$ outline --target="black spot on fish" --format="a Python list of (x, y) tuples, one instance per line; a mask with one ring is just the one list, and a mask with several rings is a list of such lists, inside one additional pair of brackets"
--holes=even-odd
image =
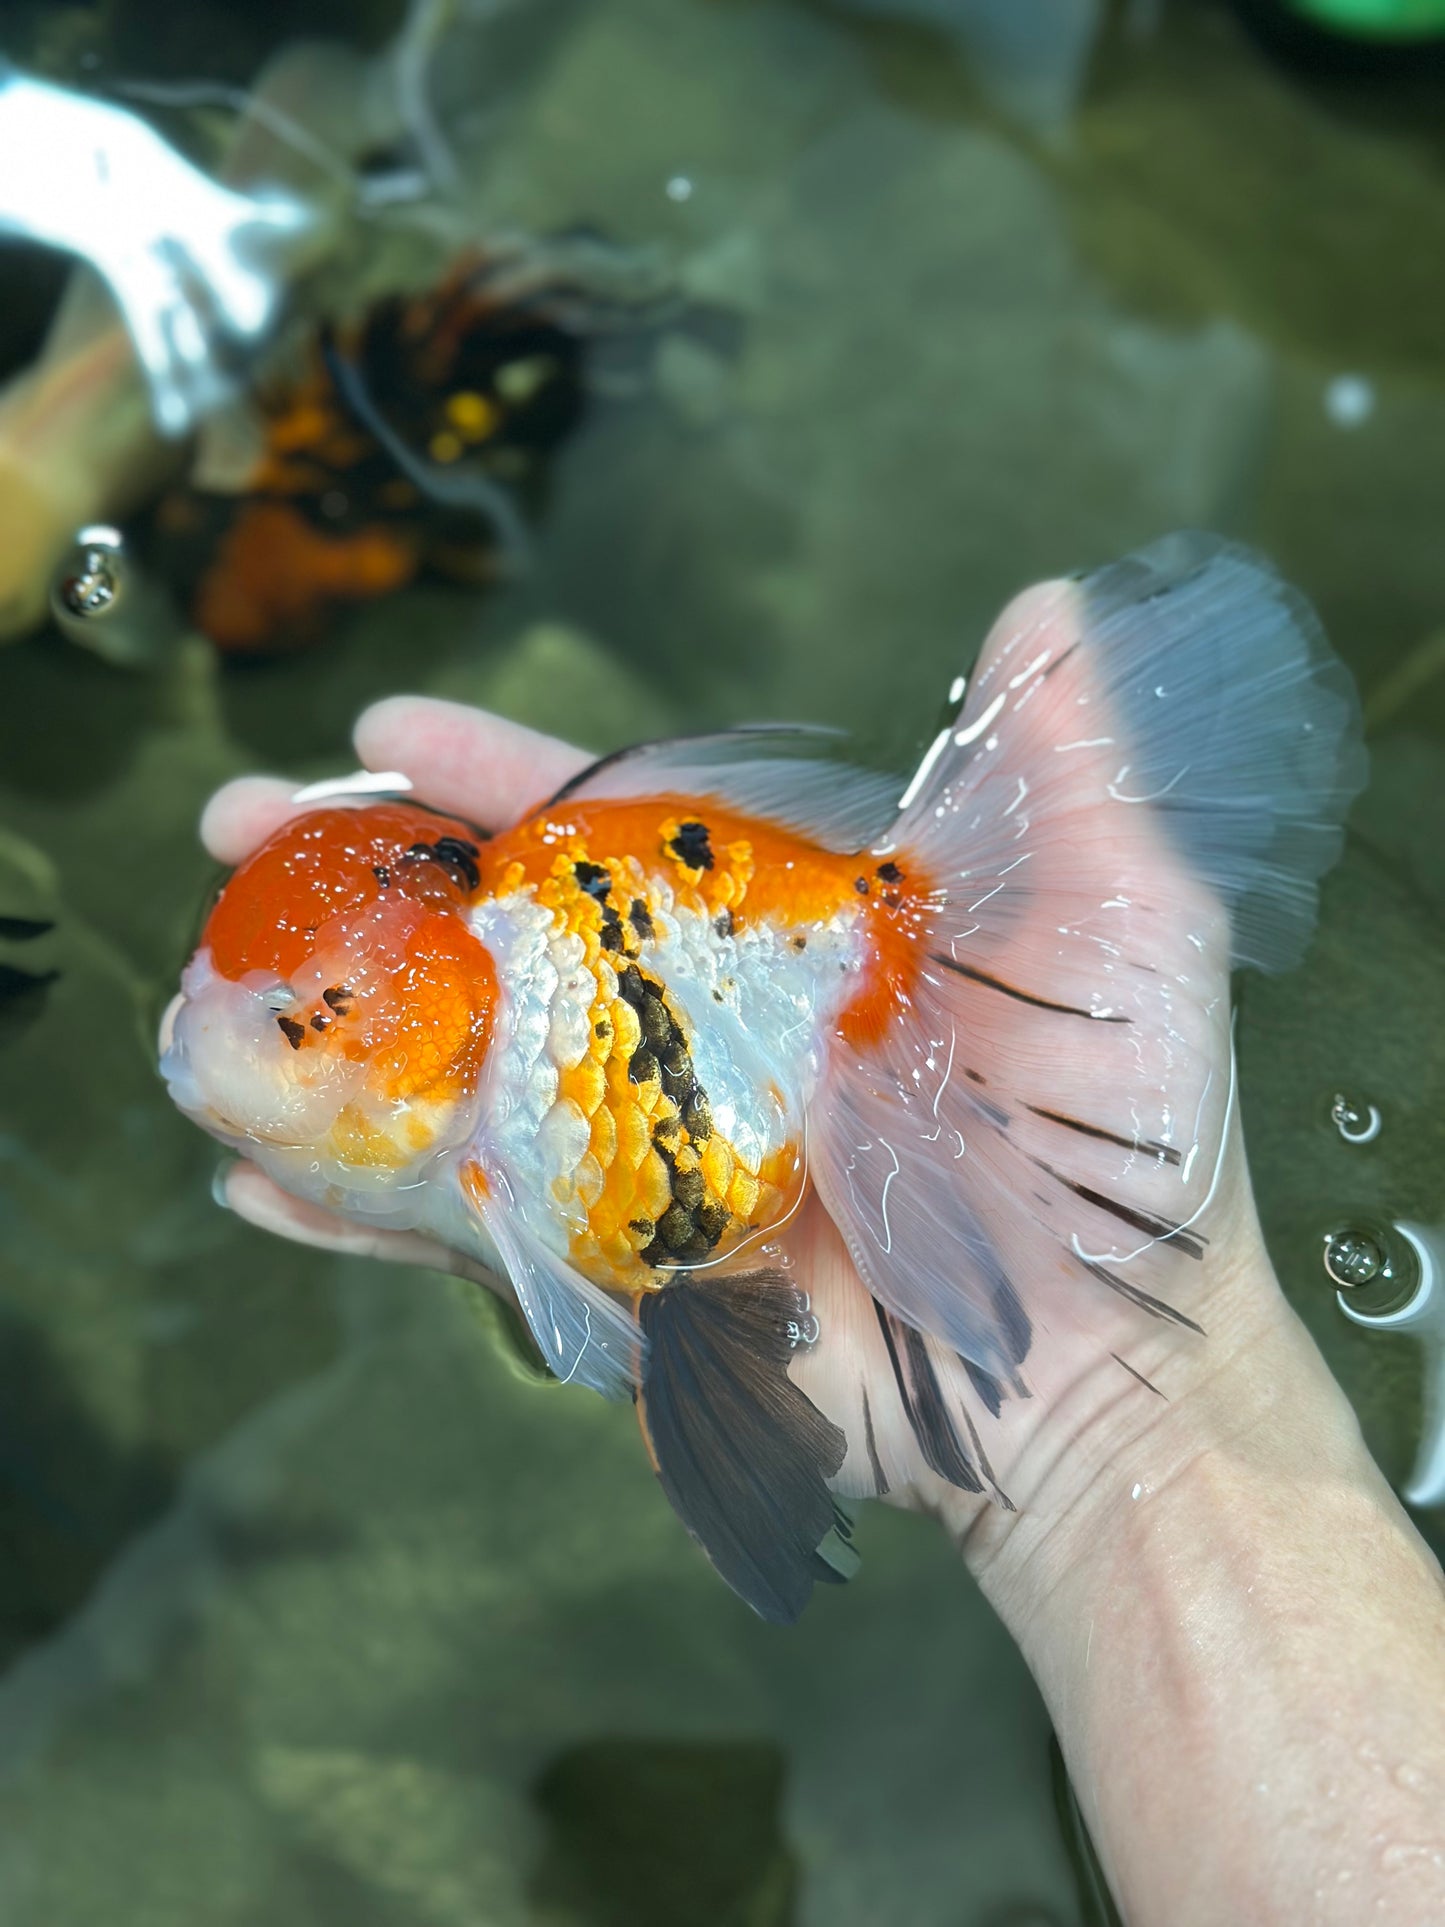
[(478, 889), (480, 878), (476, 858), (479, 850), (475, 844), (450, 836), (441, 836), (432, 844), (417, 842), (408, 848), (404, 855), (415, 860), (432, 860), (461, 878), (470, 892)]
[(791, 940), (791, 945), (796, 951), (801, 952), (806, 948), (807, 939), (804, 934), (800, 933), (793, 936)]
[(378, 883), (384, 889), (389, 887), (392, 881), (391, 871), (386, 864), (372, 865), (372, 872)]
[(711, 1246), (716, 1246), (730, 1222), (730, 1214), (726, 1206), (717, 1201), (706, 1201), (698, 1208), (695, 1215), (698, 1227)]
[(610, 874), (604, 866), (585, 860), (574, 863), (574, 876), (581, 890), (599, 901), (606, 901), (611, 887)]
[(643, 1239), (651, 1239), (655, 1231), (654, 1220), (644, 1217), (629, 1221), (629, 1229)]
[(349, 1009), (354, 997), (353, 991), (348, 986), (337, 986), (324, 989), (322, 993), (322, 999), (335, 1014), (344, 1016)]
[(673, 1185), (674, 1201), (687, 1212), (694, 1213), (702, 1206), (706, 1199), (705, 1181), (700, 1170), (694, 1168), (676, 1173)]
[(293, 1049), (298, 1051), (305, 1037), (305, 1027), (301, 1022), (284, 1016), (277, 1016), (276, 1023)]
[(618, 985), (619, 995), (635, 1009), (640, 1009), (648, 989), (641, 974), (635, 964), (630, 964), (618, 973)]
[(319, 1013), (310, 1018), (310, 1028), (319, 1033), (323, 1033), (329, 1028), (330, 1019)]
[(599, 935), (599, 944), (603, 949), (615, 954), (624, 954), (626, 948), (624, 930), (620, 916), (610, 903), (604, 903), (602, 911), (601, 928)]
[(715, 933), (721, 938), (729, 938), (734, 935), (736, 926), (734, 917), (731, 909), (725, 908), (715, 917), (713, 926)]
[(687, 1211), (674, 1201), (657, 1222), (655, 1240), (642, 1255), (645, 1261), (655, 1265), (683, 1261), (694, 1256), (694, 1246), (699, 1247), (698, 1255), (705, 1255), (707, 1248)]
[(855, 891), (861, 895), (865, 895), (869, 894), (870, 887), (868, 879), (864, 876), (860, 876), (855, 879), (854, 885)]
[(665, 1048), (673, 1038), (673, 1026), (671, 1018), (661, 998), (649, 991), (642, 1000), (639, 1010), (639, 1016), (642, 1032), (648, 1043), (659, 1049)]
[(714, 867), (714, 857), (710, 846), (709, 833), (705, 825), (697, 821), (689, 821), (680, 824), (677, 834), (670, 840), (668, 847), (686, 867), (698, 870), (708, 870)]
[(629, 1062), (628, 1075), (631, 1082), (640, 1085), (648, 1083), (660, 1077), (659, 1066), (655, 1055), (645, 1048), (641, 1047), (633, 1053)]
[(882, 881), (891, 884), (903, 882), (904, 874), (896, 863), (889, 859), (877, 867), (876, 874)]
[(594, 1025), (594, 1034), (600, 1039), (604, 1040), (611, 1036), (611, 1025), (610, 1020), (604, 1018), (597, 1021)]
[(650, 940), (655, 934), (654, 924), (646, 904), (640, 899), (633, 899), (628, 914), (628, 920), (639, 940)]
[(438, 858), (444, 863), (459, 870), (465, 879), (469, 890), (474, 891), (479, 887), (478, 846), (469, 841), (447, 835), (438, 838), (434, 846)]

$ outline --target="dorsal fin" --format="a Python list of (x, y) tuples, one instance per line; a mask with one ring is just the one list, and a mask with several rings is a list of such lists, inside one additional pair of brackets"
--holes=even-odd
[(568, 781), (549, 802), (586, 798), (626, 798), (676, 794), (711, 798), (746, 815), (762, 818), (796, 832), (834, 851), (853, 852), (880, 836), (895, 819), (901, 782), (896, 776), (860, 768), (822, 753), (845, 740), (837, 730), (796, 725), (763, 724), (642, 744), (605, 756)]

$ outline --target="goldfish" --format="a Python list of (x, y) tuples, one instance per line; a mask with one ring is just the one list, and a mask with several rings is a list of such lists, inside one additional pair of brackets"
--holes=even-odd
[[(945, 1485), (1009, 1505), (985, 1436), (1043, 1384), (1035, 1360), (1071, 1337), (1111, 1347), (1121, 1319), (1199, 1329), (1214, 1194), (1235, 1099), (1228, 971), (1296, 962), (1365, 767), (1355, 691), (1307, 603), (1257, 556), (1213, 537), (1186, 533), (1081, 578), (1038, 586), (1009, 604), (908, 783), (843, 761), (830, 737), (771, 725), (643, 746), (604, 757), (497, 835), (401, 795), (326, 801), (287, 820), (223, 884), (166, 1023), (161, 1070), (179, 1107), (289, 1193), (363, 1225), (415, 1230), (505, 1276), (555, 1377), (633, 1402), (664, 1492), (724, 1579), (766, 1619), (795, 1620), (817, 1584), (852, 1572), (851, 1504), (905, 1485), (920, 1461)], [(822, 1216), (852, 1269), (794, 1263)]]
[(426, 575), (479, 586), (507, 573), (528, 548), (527, 525), (545, 502), (548, 458), (573, 434), (589, 408), (588, 369), (604, 336), (620, 337), (636, 387), (657, 336), (665, 286), (641, 259), (582, 233), (543, 241), (501, 240), (460, 257), (430, 288), (375, 298), (356, 319), (316, 321), (256, 379), (245, 405), (202, 432), (190, 476), (156, 502), (141, 541), (151, 565), (178, 588), (193, 624), (225, 653), (254, 654), (301, 646), (319, 639), (340, 609), (378, 599)]

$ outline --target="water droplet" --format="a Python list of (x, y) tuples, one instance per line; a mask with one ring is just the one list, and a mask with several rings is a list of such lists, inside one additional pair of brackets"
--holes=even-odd
[(1422, 1864), (1445, 1869), (1445, 1847), (1435, 1841), (1397, 1843), (1384, 1847), (1379, 1856), (1379, 1869), (1385, 1873), (1399, 1873)]
[(1387, 1265), (1386, 1253), (1375, 1239), (1361, 1231), (1345, 1229), (1327, 1235), (1324, 1245), (1324, 1267), (1332, 1282), (1342, 1289), (1351, 1290), (1370, 1284), (1380, 1277)]
[(821, 1326), (816, 1316), (810, 1312), (804, 1312), (795, 1318), (788, 1321), (785, 1330), (792, 1349), (809, 1349), (816, 1344), (820, 1336)]
[(1338, 1091), (1331, 1101), (1330, 1118), (1340, 1135), (1347, 1143), (1362, 1144), (1371, 1142), (1379, 1135), (1382, 1121), (1380, 1111), (1373, 1103)]
[(120, 601), (125, 585), (126, 558), (123, 538), (115, 528), (99, 525), (81, 530), (56, 579), (51, 599), (57, 615), (87, 621), (107, 615)]

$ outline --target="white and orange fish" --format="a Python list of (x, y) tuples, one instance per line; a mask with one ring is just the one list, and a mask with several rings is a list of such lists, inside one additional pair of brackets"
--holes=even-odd
[[(816, 1581), (848, 1565), (846, 1500), (905, 1484), (920, 1461), (950, 1485), (1000, 1498), (982, 1431), (1032, 1388), (1034, 1335), (1109, 1334), (1142, 1313), (1191, 1325), (1209, 1252), (1208, 1213), (1233, 1099), (1228, 968), (1295, 961), (1364, 767), (1353, 688), (1302, 601), (1256, 558), (1210, 538), (1187, 535), (1084, 578), (1029, 591), (996, 624), (964, 701), (907, 786), (819, 757), (816, 736), (765, 728), (648, 747), (605, 758), (495, 839), (409, 801), (335, 803), (293, 818), (239, 868), (218, 897), (169, 1024), (162, 1069), (179, 1106), (290, 1192), (364, 1224), (416, 1229), (507, 1274), (541, 1351), (559, 1378), (634, 1398), (667, 1496), (728, 1582), (769, 1619), (796, 1618)], [(822, 1208), (852, 1257), (800, 1292), (791, 1243)]]

